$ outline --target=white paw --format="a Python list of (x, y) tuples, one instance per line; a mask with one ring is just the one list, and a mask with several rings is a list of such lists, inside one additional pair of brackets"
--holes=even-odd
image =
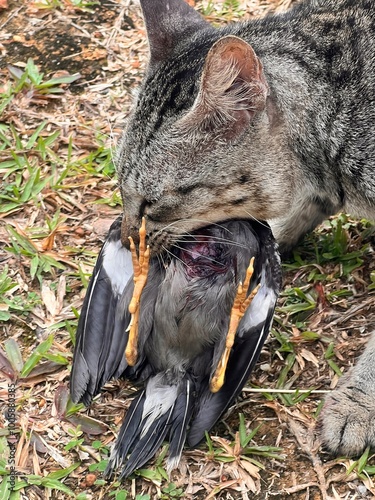
[(321, 436), (323, 447), (334, 455), (357, 456), (361, 455), (368, 445), (375, 450), (375, 391), (369, 390), (371, 388), (364, 386), (357, 386), (349, 376), (341, 385), (326, 398), (320, 421), (321, 427)]

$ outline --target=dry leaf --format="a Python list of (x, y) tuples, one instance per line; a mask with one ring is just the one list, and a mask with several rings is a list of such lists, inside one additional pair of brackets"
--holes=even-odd
[(42, 287), (41, 293), (42, 299), (49, 314), (53, 317), (56, 315), (57, 311), (57, 302), (55, 294), (47, 284), (43, 284)]
[(205, 500), (208, 500), (216, 498), (217, 493), (218, 493), (223, 490), (231, 487), (237, 484), (238, 484), (238, 480), (229, 480), (231, 481), (227, 481), (219, 483), (210, 493), (206, 498)]
[(371, 477), (369, 476), (363, 479), (362, 480), (367, 489), (374, 495), (375, 495), (375, 486), (373, 481)]
[(42, 475), (39, 462), (39, 458), (36, 450), (36, 446), (34, 443), (33, 450), (33, 454), (32, 458), (33, 466), (33, 474), (41, 476)]
[(302, 356), (299, 354), (296, 355), (296, 360), (299, 365), (300, 369), (303, 370), (304, 370), (305, 366), (305, 361), (304, 361)]
[(53, 230), (41, 243), (41, 248), (43, 252), (52, 250), (55, 240), (56, 230)]
[(55, 448), (48, 444), (42, 437), (43, 436), (39, 436), (39, 437), (43, 444), (46, 448), (48, 453), (62, 468), (66, 468), (70, 466), (72, 464), (71, 463), (68, 459), (61, 455), (59, 451)]
[(20, 439), (17, 447), (15, 460), (18, 467), (22, 469), (26, 467), (27, 459), (28, 461), (29, 451), (29, 446), (30, 442), (29, 440), (27, 441), (25, 437), (25, 431), (20, 432)]
[(302, 349), (300, 352), (300, 354), (303, 358), (312, 363), (317, 367), (319, 367), (319, 362), (315, 355), (310, 351), (309, 351), (306, 349)]
[(242, 468), (243, 468), (253, 477), (260, 479), (259, 471), (259, 467), (246, 460), (240, 460), (240, 464)]
[(233, 456), (233, 449), (230, 445), (230, 441), (220, 437), (216, 436), (212, 436), (211, 439), (216, 442), (220, 444), (230, 456)]
[(62, 310), (63, 306), (63, 300), (65, 296), (66, 292), (66, 277), (65, 275), (61, 275), (59, 281), (56, 295), (57, 303), (57, 314), (60, 314)]

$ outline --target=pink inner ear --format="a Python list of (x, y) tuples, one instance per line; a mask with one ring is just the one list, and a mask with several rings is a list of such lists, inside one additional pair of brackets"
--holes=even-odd
[(245, 41), (235, 36), (229, 35), (218, 40), (211, 48), (207, 56), (202, 75), (199, 94), (191, 110), (180, 122), (180, 126), (189, 128), (201, 126), (205, 129), (221, 129), (221, 134), (230, 139), (244, 131), (257, 112), (264, 110), (268, 93), (268, 86), (264, 76), (261, 62), (250, 45)]
[(227, 72), (234, 67), (237, 72), (236, 77), (248, 82), (254, 83), (261, 82), (265, 85), (265, 79), (262, 70), (262, 65), (252, 47), (245, 41), (235, 36), (229, 35), (217, 41), (210, 50), (206, 60), (202, 83), (208, 82), (220, 73)]
[(226, 46), (224, 46), (220, 56), (222, 60), (225, 64), (230, 64), (233, 60), (239, 71), (238, 77), (246, 81), (261, 79), (260, 72), (261, 74), (261, 66), (259, 60), (254, 51), (247, 43), (241, 41), (241, 45), (236, 41), (228, 41)]
[[(227, 92), (236, 87), (239, 82), (247, 85), (247, 98), (250, 107), (253, 111), (262, 109), (265, 105), (265, 101), (268, 93), (268, 87), (263, 72), (262, 64), (251, 46), (245, 41), (235, 36), (229, 35), (219, 40), (213, 45), (208, 54), (202, 76), (201, 85), (201, 96), (204, 101), (220, 104), (220, 98)], [(233, 94), (233, 104), (237, 96)]]

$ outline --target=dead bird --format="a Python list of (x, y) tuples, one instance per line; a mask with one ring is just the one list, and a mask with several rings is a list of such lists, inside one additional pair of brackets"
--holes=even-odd
[[(109, 477), (117, 467), (122, 467), (121, 478), (125, 478), (151, 458), (166, 438), (170, 443), (167, 467), (168, 472), (178, 465), (185, 440), (190, 447), (196, 446), (217, 421), (243, 387), (257, 359), (270, 328), (281, 283), (280, 261), (276, 243), (267, 224), (250, 220), (232, 220), (207, 226), (175, 240), (173, 246), (163, 254), (149, 256), (145, 243), (145, 233), (140, 235), (139, 258), (121, 243), (121, 216), (112, 225), (98, 258), (85, 298), (78, 326), (70, 385), (72, 400), (88, 405), (107, 381), (113, 378), (125, 378), (143, 386), (127, 412), (105, 473)], [(139, 281), (133, 279), (133, 272), (143, 281), (138, 291)], [(136, 307), (130, 305), (135, 299)]]

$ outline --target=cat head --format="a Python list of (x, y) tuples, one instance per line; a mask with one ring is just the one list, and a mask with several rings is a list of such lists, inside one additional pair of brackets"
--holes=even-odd
[(255, 218), (264, 220), (274, 217), (279, 208), (273, 201), (279, 199), (279, 187), (271, 169), (273, 136), (270, 131), (275, 114), (262, 64), (251, 46), (241, 38), (214, 28), (183, 0), (141, 0), (150, 49), (149, 65), (118, 149), (117, 168), (124, 207), (122, 235), (125, 245), (130, 234), (135, 239), (141, 219), (145, 215), (149, 243), (153, 252), (158, 252), (179, 239), (180, 235), (211, 223), (232, 218)]

